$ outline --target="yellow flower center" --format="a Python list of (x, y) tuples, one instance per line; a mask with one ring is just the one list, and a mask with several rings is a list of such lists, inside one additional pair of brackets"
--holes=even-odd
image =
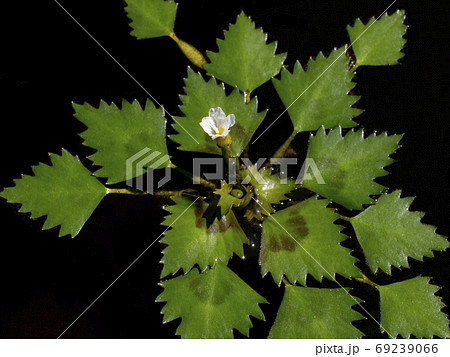
[(219, 128), (214, 128), (214, 131), (215, 135), (222, 135), (222, 133), (223, 133), (225, 129), (221, 127), (217, 127)]

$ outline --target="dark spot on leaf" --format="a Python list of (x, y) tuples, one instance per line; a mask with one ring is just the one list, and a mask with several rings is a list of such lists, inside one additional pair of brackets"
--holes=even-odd
[(229, 225), (225, 217), (221, 217), (223, 218), (219, 221), (215, 221), (207, 230), (207, 234), (214, 235), (220, 232), (221, 233), (226, 231), (229, 227)]
[(232, 288), (226, 281), (222, 281), (219, 289), (215, 289), (213, 298), (212, 299), (212, 303), (216, 305), (219, 305), (225, 302), (226, 298), (230, 293), (232, 289)]
[[(332, 186), (327, 186), (330, 193), (334, 194), (345, 186), (345, 182), (344, 180), (347, 175), (346, 171), (339, 168), (338, 163), (336, 159), (328, 158), (320, 158), (316, 160), (319, 171), (327, 172), (333, 176), (333, 182)], [(325, 180), (326, 182), (326, 177)]]
[(202, 217), (206, 210), (206, 207), (202, 206), (199, 206), (195, 208), (195, 211), (194, 211), (197, 218)]
[(212, 301), (214, 303), (212, 304), (218, 305), (222, 304), (225, 300), (225, 295), (223, 294), (215, 294)]
[(205, 287), (202, 283), (201, 281), (201, 277), (198, 277), (196, 278), (190, 282), (190, 287), (195, 295), (197, 297), (201, 300), (204, 301), (208, 299), (208, 292)]
[(196, 227), (198, 228), (202, 228), (204, 224), (205, 220), (204, 218), (197, 218), (196, 221)]
[(194, 212), (196, 217), (196, 226), (197, 228), (201, 228), (204, 226), (205, 218), (203, 218), (203, 214), (205, 213), (206, 209), (206, 207), (204, 206), (199, 206), (197, 207), (196, 207)]
[(246, 131), (244, 127), (241, 124), (237, 123), (234, 126), (234, 130), (231, 131), (234, 132), (235, 135), (233, 136), (235, 139), (236, 140), (243, 137), (246, 133)]
[(335, 182), (335, 186), (337, 189), (341, 189), (345, 186), (345, 182), (344, 180), (347, 175), (347, 172), (338, 168), (337, 167), (334, 173)]
[(298, 226), (294, 228), (294, 231), (295, 237), (299, 237), (304, 238), (308, 235), (309, 231), (309, 229), (305, 226)]
[(221, 282), (220, 286), (216, 287), (212, 292), (211, 289), (211, 285), (204, 284), (200, 276), (191, 281), (189, 285), (193, 292), (196, 297), (200, 300), (205, 302), (208, 301), (215, 305), (219, 305), (225, 302), (226, 298), (231, 293), (232, 287), (225, 281)]
[(304, 238), (308, 235), (309, 231), (308, 227), (307, 229), (307, 224), (303, 216), (299, 215), (294, 215), (287, 219), (287, 222), (289, 226), (289, 227), (292, 232), (295, 239)]
[(306, 222), (303, 216), (299, 215), (295, 214), (297, 215), (291, 215), (287, 220), (287, 222), (289, 226), (302, 225), (302, 226), (306, 225)]
[(227, 216), (223, 216), (219, 221), (216, 221), (208, 228), (207, 233), (209, 234), (213, 234), (222, 233), (226, 231), (231, 227), (239, 227), (238, 223), (233, 213), (229, 213)]
[(288, 237), (283, 236), (282, 238), (281, 236), (281, 247), (283, 250), (290, 251), (295, 251), (297, 242), (291, 237), (290, 236)]
[(225, 232), (230, 226), (230, 222), (224, 217), (222, 217), (222, 218), (219, 222), (219, 231), (221, 232)]
[(197, 279), (194, 279), (191, 281), (189, 285), (190, 285), (191, 289), (195, 289), (200, 283), (200, 278), (195, 278)]
[(294, 252), (297, 244), (295, 240), (289, 236), (285, 237), (287, 236), (281, 235), (283, 236), (272, 236), (269, 241), (268, 244), (268, 249), (273, 252), (277, 252), (282, 250)]
[(268, 244), (268, 249), (273, 252), (277, 252), (280, 251), (281, 247), (279, 243), (279, 238), (274, 236), (272, 236), (269, 241)]

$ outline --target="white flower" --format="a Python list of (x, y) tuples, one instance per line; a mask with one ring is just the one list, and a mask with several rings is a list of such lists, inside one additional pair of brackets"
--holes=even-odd
[(235, 118), (234, 113), (226, 116), (223, 110), (219, 107), (215, 108), (210, 108), (208, 117), (203, 117), (200, 124), (203, 129), (213, 140), (220, 137), (225, 137), (229, 134), (230, 130), (229, 130), (235, 123)]

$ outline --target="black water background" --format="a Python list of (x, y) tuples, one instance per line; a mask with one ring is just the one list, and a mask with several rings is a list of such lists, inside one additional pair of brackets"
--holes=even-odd
[[(77, 134), (85, 128), (72, 117), (71, 101), (98, 104), (100, 99), (119, 102), (122, 98), (144, 102), (147, 96), (53, 1), (2, 4), (2, 56), (5, 64), (0, 68), (2, 123), (0, 151), (2, 165), (0, 187), (9, 186), (20, 173), (30, 173), (30, 166), (42, 162), (48, 163), (48, 152), (60, 152), (61, 146), (80, 156), (89, 169), (94, 167), (84, 157), (94, 152), (84, 147)], [(32, 221), (2, 200), (0, 204), (2, 247), (0, 251), (2, 290), (0, 297), (0, 336), (12, 338), (55, 338), (164, 230), (160, 225), (164, 215), (160, 207), (170, 202), (155, 197), (106, 197), (76, 239), (58, 238), (56, 229), (40, 233), (42, 219)], [(449, 39), (448, 34), (449, 3), (444, 1), (425, 2), (398, 1), (393, 8), (406, 8), (409, 27), (403, 65), (394, 67), (363, 68), (357, 72), (355, 93), (362, 96), (357, 106), (366, 110), (357, 120), (369, 133), (375, 130), (405, 134), (402, 147), (394, 157), (399, 161), (387, 169), (393, 174), (378, 181), (394, 189), (401, 188), (405, 196), (417, 196), (412, 208), (427, 212), (423, 222), (439, 226), (437, 232), (448, 236), (449, 191), (448, 186)], [(242, 9), (267, 32), (269, 41), (278, 40), (279, 52), (288, 52), (286, 63), (289, 67), (298, 59), (303, 63), (321, 50), (325, 53), (348, 42), (345, 26), (359, 17), (365, 20), (382, 12), (391, 2), (345, 1), (292, 1), (262, 2), (264, 1), (180, 1), (176, 29), (177, 35), (199, 48), (216, 50), (215, 40)], [(188, 62), (169, 38), (138, 41), (131, 37), (121, 1), (60, 1), (69, 11), (172, 115), (179, 115), (178, 105)], [(160, 304), (152, 302), (162, 289), (157, 286), (160, 269), (160, 245), (156, 244), (63, 336), (69, 338), (163, 338), (173, 337), (178, 321), (161, 326)], [(230, 265), (234, 271), (272, 303), (263, 307), (268, 323), (253, 320), (256, 327), (249, 332), (251, 337), (266, 338), (282, 295), (270, 276), (261, 279), (255, 252), (247, 251), (247, 262), (234, 257)], [(383, 275), (375, 279), (382, 283), (396, 281), (422, 274), (433, 277), (433, 283), (444, 287), (439, 293), (448, 305), (450, 292), (449, 253), (438, 253), (436, 259), (425, 259), (424, 263), (411, 261), (411, 270), (393, 270), (393, 277)], [(252, 159), (269, 156), (291, 132), (290, 119), (284, 115), (250, 151)], [(271, 84), (255, 90), (261, 109), (271, 108), (259, 133), (284, 110)], [(378, 313), (377, 295), (371, 288), (358, 286), (342, 278), (343, 285), (357, 287), (354, 293), (367, 301), (365, 307), (376, 317)], [(172, 142), (169, 149), (180, 165), (189, 168), (193, 154), (178, 154)], [(379, 337), (374, 322), (366, 321), (359, 325), (370, 337)], [(307, 137), (303, 135), (294, 141), (294, 145), (302, 156)], [(186, 181), (176, 175), (171, 188)], [(351, 239), (344, 244), (358, 248)], [(324, 286), (335, 286), (328, 281)]]

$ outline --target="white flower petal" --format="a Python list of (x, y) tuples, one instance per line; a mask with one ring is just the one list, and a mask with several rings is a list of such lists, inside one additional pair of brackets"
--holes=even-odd
[(200, 124), (203, 129), (213, 140), (219, 137), (224, 137), (228, 135), (230, 131), (229, 128), (235, 124), (235, 118), (234, 113), (226, 116), (224, 111), (219, 107), (209, 109), (209, 116), (203, 118)]
[(215, 118), (215, 125), (217, 128), (221, 128), (228, 129), (229, 125), (229, 121), (228, 121), (227, 117), (222, 117), (224, 118)]
[(217, 107), (216, 109), (215, 107), (215, 115), (218, 117), (226, 117), (225, 113), (224, 112), (221, 107)]
[(232, 127), (233, 125), (234, 127), (235, 121), (235, 115), (233, 114), (231, 114), (227, 116), (228, 122), (229, 120), (228, 128)]
[(207, 134), (211, 136), (214, 134), (215, 125), (212, 118), (208, 117), (204, 117), (200, 123), (200, 125)]

